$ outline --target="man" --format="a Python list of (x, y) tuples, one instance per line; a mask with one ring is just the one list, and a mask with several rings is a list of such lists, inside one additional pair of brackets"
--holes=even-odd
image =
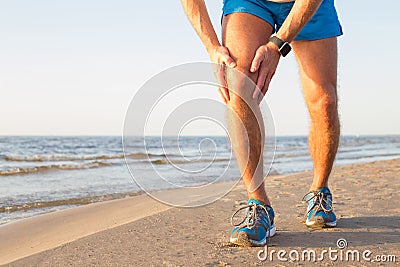
[[(212, 61), (222, 66), (219, 73), (222, 86), (219, 91), (228, 108), (228, 126), (232, 145), (249, 198), (245, 217), (241, 223), (233, 228), (230, 239), (232, 243), (245, 246), (264, 246), (267, 238), (275, 234), (274, 213), (264, 187), (264, 174), (262, 158), (264, 138), (264, 126), (260, 122), (261, 112), (258, 103), (266, 93), (281, 57), (287, 55), (293, 47), (299, 67), (304, 97), (311, 119), (309, 143), (314, 169), (314, 174), (309, 193), (304, 197), (308, 202), (306, 225), (312, 227), (336, 227), (336, 217), (332, 209), (332, 196), (328, 187), (328, 180), (337, 150), (340, 132), (337, 104), (337, 36), (342, 35), (342, 29), (338, 19), (333, 0), (224, 0), (222, 24), (222, 45), (220, 44), (209, 17), (204, 0), (182, 0), (185, 12), (208, 52)], [(238, 75), (239, 71), (249, 77), (256, 85), (250, 86), (242, 76)]]

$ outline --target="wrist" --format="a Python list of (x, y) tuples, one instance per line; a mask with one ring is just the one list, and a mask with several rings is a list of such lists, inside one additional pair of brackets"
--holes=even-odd
[(205, 47), (208, 54), (211, 55), (215, 53), (221, 46), (222, 45), (218, 42), (212, 42), (214, 43), (205, 44)]
[(269, 42), (265, 45), (270, 49), (271, 49), (280, 55), (281, 55), (279, 49), (276, 45), (271, 42)]
[(275, 35), (274, 35), (270, 37), (270, 40), (268, 44), (270, 44), (275, 47), (282, 56), (285, 57), (291, 50), (292, 49), (289, 43), (281, 39)]
[(275, 36), (281, 40), (285, 42), (291, 43), (293, 40), (289, 38), (290, 37), (286, 34), (285, 33), (278, 32), (272, 36)]

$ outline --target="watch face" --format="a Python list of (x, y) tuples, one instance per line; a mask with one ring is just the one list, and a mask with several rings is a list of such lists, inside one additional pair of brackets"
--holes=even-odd
[(286, 44), (285, 42), (281, 48), (280, 47), (280, 52), (284, 58), (291, 50), (291, 46), (286, 42)]

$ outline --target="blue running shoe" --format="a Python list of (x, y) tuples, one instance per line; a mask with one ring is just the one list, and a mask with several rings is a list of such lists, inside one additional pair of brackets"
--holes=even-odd
[[(238, 209), (232, 216), (231, 223), (234, 227), (231, 233), (230, 240), (231, 243), (242, 246), (265, 246), (268, 237), (272, 237), (275, 233), (274, 220), (274, 212), (271, 206), (265, 205), (261, 202), (254, 199), (249, 199), (247, 205)], [(246, 209), (245, 217), (240, 223), (236, 224), (233, 223), (233, 219), (238, 212), (243, 210)]]
[(333, 211), (332, 206), (332, 195), (329, 188), (325, 187), (316, 191), (312, 191), (308, 193), (303, 197), (303, 201), (308, 202), (307, 215), (306, 225), (313, 228), (327, 228), (336, 226), (336, 217)]

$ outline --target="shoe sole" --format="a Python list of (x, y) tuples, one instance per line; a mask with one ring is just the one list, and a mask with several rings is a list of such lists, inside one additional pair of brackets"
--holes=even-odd
[(267, 235), (263, 240), (259, 241), (254, 240), (250, 240), (247, 235), (243, 232), (239, 233), (237, 238), (232, 238), (231, 236), (230, 241), (231, 243), (236, 245), (246, 247), (263, 246), (265, 245), (268, 237), (271, 237), (275, 235), (275, 229), (274, 224), (268, 232)]
[(318, 218), (314, 220), (316, 221), (310, 221), (306, 220), (306, 224), (308, 227), (315, 228), (331, 228), (336, 227), (336, 221), (332, 222), (326, 222), (322, 219), (324, 218)]

